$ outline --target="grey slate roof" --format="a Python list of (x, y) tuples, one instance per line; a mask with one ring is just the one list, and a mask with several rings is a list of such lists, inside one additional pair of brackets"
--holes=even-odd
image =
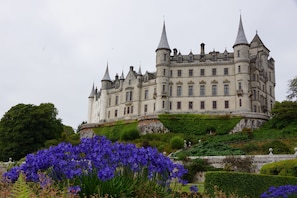
[(162, 49), (167, 49), (171, 50), (170, 49), (167, 38), (166, 30), (165, 25), (165, 21), (163, 24), (163, 28), (161, 37), (157, 50)]
[(248, 44), (248, 42), (245, 35), (242, 23), (241, 15), (240, 17), (238, 32), (237, 37), (233, 47), (240, 44)]
[(111, 81), (109, 74), (108, 65), (108, 63), (106, 69), (103, 79), (102, 77), (102, 81), (106, 80), (107, 81)]

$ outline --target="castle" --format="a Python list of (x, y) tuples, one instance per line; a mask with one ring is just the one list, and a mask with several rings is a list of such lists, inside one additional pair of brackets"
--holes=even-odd
[(88, 112), (88, 118), (87, 123), (103, 123), (121, 120), (138, 119), (144, 117), (155, 116), (159, 114), (215, 114), (219, 115), (223, 114), (259, 116), (269, 118), (272, 107), (275, 101), (275, 78), (274, 59), (269, 57), (269, 50), (263, 43), (257, 33), (249, 44), (247, 40), (244, 31), (241, 16), (240, 17), (238, 31), (233, 48), (232, 52), (225, 51), (221, 53), (216, 50), (205, 54), (205, 44), (201, 43), (200, 55), (191, 53), (183, 55), (175, 49), (171, 50), (168, 42), (164, 23), (160, 41), (156, 51), (156, 71), (151, 73), (149, 72), (142, 73), (140, 67), (137, 72), (132, 65), (126, 77), (122, 72), (121, 76), (116, 75), (114, 81), (110, 77), (107, 64), (105, 73), (101, 81), (101, 87), (99, 90), (93, 86), (89, 97)]

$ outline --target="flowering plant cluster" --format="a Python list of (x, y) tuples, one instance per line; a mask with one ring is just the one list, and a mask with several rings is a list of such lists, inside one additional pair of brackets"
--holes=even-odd
[(295, 185), (286, 185), (284, 186), (274, 187), (270, 187), (267, 192), (264, 192), (261, 196), (261, 198), (290, 198), (297, 197), (297, 186)]
[[(182, 165), (173, 163), (170, 159), (157, 151), (157, 149), (149, 147), (145, 148), (144, 147), (138, 148), (133, 144), (113, 143), (103, 136), (94, 136), (96, 137), (82, 139), (80, 144), (76, 146), (66, 143), (62, 143), (44, 150), (40, 150), (35, 154), (30, 154), (26, 156), (25, 163), (12, 169), (4, 174), (5, 179), (12, 182), (16, 181), (21, 172), (25, 175), (27, 181), (40, 182), (40, 173), (45, 174), (55, 181), (66, 181), (71, 184), (76, 186), (75, 189), (70, 187), (71, 191), (75, 191), (82, 193), (91, 187), (85, 184), (89, 182), (91, 186), (97, 181), (98, 186), (110, 185), (120, 182), (111, 182), (116, 178), (120, 178), (121, 185), (133, 181), (137, 178), (145, 179), (146, 182), (154, 181), (158, 186), (169, 187), (171, 181), (175, 179), (179, 182), (183, 183), (182, 176), (187, 172)], [(98, 192), (103, 190), (96, 186), (100, 189), (94, 189)], [(123, 176), (129, 175), (130, 180)], [(106, 188), (115, 188), (110, 186)]]

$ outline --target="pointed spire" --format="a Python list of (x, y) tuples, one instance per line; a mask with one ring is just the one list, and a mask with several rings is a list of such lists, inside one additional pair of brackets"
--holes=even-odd
[(102, 81), (104, 80), (109, 81), (111, 81), (109, 74), (108, 66), (108, 62), (107, 65), (105, 73), (103, 78)]
[(124, 78), (124, 74), (122, 70), (122, 73), (120, 77), (121, 80), (125, 79)]
[(142, 75), (141, 68), (141, 66), (139, 66), (139, 68), (138, 75)]
[(92, 89), (90, 94), (88, 98), (94, 98), (95, 93), (94, 84), (94, 82), (92, 88)]
[(157, 49), (156, 50), (156, 51), (160, 49), (167, 49), (171, 50), (170, 49), (167, 38), (166, 30), (165, 26), (165, 22), (164, 20), (163, 27), (161, 38)]
[(245, 35), (242, 23), (241, 15), (240, 14), (240, 18), (238, 31), (236, 40), (233, 47), (237, 46), (235, 45), (244, 44), (248, 44), (248, 42)]

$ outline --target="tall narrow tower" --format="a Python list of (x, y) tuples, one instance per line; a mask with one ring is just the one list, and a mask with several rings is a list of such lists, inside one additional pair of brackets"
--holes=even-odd
[(241, 15), (240, 17), (239, 26), (238, 30), (237, 37), (233, 46), (234, 52), (235, 75), (236, 91), (236, 110), (237, 108), (240, 112), (242, 111), (247, 112), (251, 111), (250, 88), (249, 86), (250, 82), (250, 69), (249, 64), (250, 66), (249, 51), (249, 46), (250, 46), (246, 38), (243, 27), (242, 22)]
[(104, 75), (101, 81), (101, 89), (100, 104), (99, 110), (100, 108), (99, 117), (99, 122), (105, 122), (106, 120), (106, 115), (108, 100), (108, 89), (109, 89), (111, 84), (111, 80), (109, 75), (108, 64), (107, 65), (106, 70)]
[(88, 118), (87, 123), (91, 123), (93, 122), (92, 118), (93, 114), (93, 107), (95, 92), (94, 85), (94, 83), (90, 94), (88, 98), (89, 99), (88, 106)]
[(168, 80), (169, 76), (170, 56), (171, 50), (169, 46), (166, 33), (165, 22), (163, 24), (163, 28), (161, 38), (158, 46), (156, 50), (156, 68), (157, 70), (156, 75), (157, 87), (156, 92), (157, 90), (156, 107), (156, 112), (159, 113), (163, 113), (167, 111), (168, 109)]

